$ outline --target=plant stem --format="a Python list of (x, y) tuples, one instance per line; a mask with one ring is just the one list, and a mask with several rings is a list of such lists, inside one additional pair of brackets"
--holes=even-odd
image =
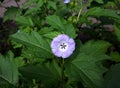
[(77, 18), (77, 22), (78, 22), (82, 11), (82, 7), (81, 7), (78, 14)]
[(62, 88), (64, 88), (64, 58), (62, 58), (61, 61), (61, 70), (62, 68), (61, 75), (62, 75), (61, 84)]
[(82, 3), (83, 5), (82, 1), (83, 0), (81, 0), (80, 5), (81, 5), (80, 8), (77, 18), (77, 22), (78, 22), (82, 11), (83, 7)]

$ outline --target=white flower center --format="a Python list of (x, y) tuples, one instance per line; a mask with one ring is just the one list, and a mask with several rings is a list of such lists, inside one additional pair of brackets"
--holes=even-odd
[(61, 52), (65, 52), (68, 48), (68, 43), (63, 41), (59, 43), (58, 47)]

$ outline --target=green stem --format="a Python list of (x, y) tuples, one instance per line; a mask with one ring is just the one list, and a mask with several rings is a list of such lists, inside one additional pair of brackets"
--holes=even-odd
[(78, 22), (81, 14), (83, 8), (81, 7), (78, 14), (77, 18), (77, 22)]
[(61, 84), (62, 88), (64, 88), (64, 58), (62, 58), (61, 61), (61, 70), (62, 68), (61, 75), (62, 75)]
[(80, 5), (80, 9), (77, 17), (77, 22), (78, 22), (83, 8), (83, 7), (82, 3), (83, 5), (82, 0), (80, 2), (81, 7)]

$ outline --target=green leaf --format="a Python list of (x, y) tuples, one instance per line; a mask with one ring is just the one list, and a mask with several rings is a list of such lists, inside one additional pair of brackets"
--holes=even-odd
[(85, 16), (93, 16), (98, 17), (103, 16), (112, 17), (112, 18), (120, 20), (120, 16), (118, 14), (117, 16), (117, 11), (108, 9), (104, 9), (99, 7), (95, 7), (90, 9), (89, 10), (86, 14), (85, 12)]
[(73, 38), (77, 37), (76, 36), (75, 31), (75, 29), (72, 24), (68, 23), (63, 24), (64, 21), (65, 23), (65, 20), (61, 20), (58, 16), (54, 15), (50, 16), (49, 15), (46, 19), (46, 20), (48, 23), (49, 24), (54, 28), (61, 32), (66, 34)]
[(60, 31), (65, 29), (65, 28), (59, 17), (55, 15), (51, 15), (53, 16), (47, 16), (46, 20), (48, 23), (49, 24), (53, 27), (59, 30)]
[(0, 55), (0, 85), (5, 85), (7, 81), (7, 85), (9, 82), (9, 84), (14, 85), (18, 82), (18, 66), (19, 66), (17, 62), (16, 61), (18, 60), (15, 60), (12, 52), (7, 52), (9, 53), (5, 56)]
[(48, 1), (48, 7), (52, 7), (55, 11), (57, 8), (56, 3), (51, 1)]
[(30, 15), (35, 14), (39, 11), (40, 11), (40, 7), (42, 6), (44, 1), (43, 0), (39, 0), (35, 1), (37, 0), (30, 1), (32, 0), (28, 1), (26, 4), (25, 2), (26, 6), (34, 5), (33, 4), (35, 5), (32, 7), (33, 6), (29, 7), (29, 8), (25, 13), (25, 15), (29, 15), (30, 13)]
[(36, 65), (31, 65), (19, 68), (21, 69), (19, 70), (22, 75), (26, 78), (31, 79), (35, 79), (41, 81), (42, 81), (43, 85), (44, 83), (45, 88), (57, 88), (58, 85), (60, 81), (61, 75), (61, 71), (58, 65), (54, 60), (53, 62), (44, 64), (40, 64), (35, 66)]
[(110, 55), (113, 61), (118, 62), (120, 62), (120, 56), (119, 52), (111, 52)]
[(43, 4), (44, 1), (42, 0), (38, 0), (37, 3), (37, 7), (40, 8)]
[(26, 16), (28, 17), (22, 16), (18, 16), (18, 18), (17, 16), (15, 20), (19, 25), (26, 26), (34, 26), (33, 22), (31, 18), (32, 17)]
[(111, 44), (105, 41), (100, 40), (98, 41), (94, 41), (92, 40), (86, 43), (86, 44), (81, 47), (80, 53), (85, 53), (89, 55), (90, 54), (91, 55), (95, 55), (96, 57), (98, 53), (98, 55), (106, 54), (104, 53), (108, 50), (107, 49), (110, 45)]
[(117, 37), (118, 41), (120, 41), (120, 26), (116, 24), (117, 25), (114, 25), (115, 32), (114, 32)]
[(101, 4), (105, 3), (102, 1), (104, 0), (94, 0), (97, 2)]
[(43, 35), (53, 31), (55, 29), (48, 27), (44, 27), (46, 28), (42, 28), (42, 29), (38, 31), (40, 35)]
[(31, 34), (26, 33), (22, 32), (21, 32), (11, 35), (12, 39), (16, 40), (15, 41), (20, 43), (26, 46), (28, 46), (26, 47), (30, 50), (31, 54), (38, 57), (49, 58), (53, 57), (53, 55), (51, 51), (50, 45), (51, 44), (46, 41), (48, 40), (46, 40), (36, 32), (31, 32)]
[(111, 5), (112, 8), (116, 8), (118, 6), (114, 3), (116, 2), (111, 1), (107, 2), (104, 6), (106, 8), (110, 7)]
[(53, 32), (47, 32), (49, 33), (42, 35), (45, 37), (52, 39), (60, 34), (62, 34), (56, 31), (51, 31)]
[(102, 63), (98, 63), (101, 61), (109, 58), (105, 53), (107, 49), (110, 45), (108, 42), (102, 41), (90, 41), (88, 42), (84, 45), (80, 47), (80, 51), (78, 55), (73, 59), (66, 61), (65, 66), (65, 72), (69, 79), (69, 80), (73, 81), (76, 80), (80, 80), (83, 84), (85, 87), (92, 88), (103, 88), (103, 76), (102, 78), (103, 73), (107, 70), (100, 64)]
[(11, 7), (7, 8), (7, 10), (4, 15), (4, 19), (3, 17), (4, 21), (16, 19), (15, 18), (19, 13), (20, 15), (20, 9), (19, 9), (16, 7)]
[(104, 88), (120, 88), (120, 64), (115, 64), (117, 65), (112, 66), (110, 70), (108, 71), (106, 77), (105, 75), (105, 80), (104, 85), (105, 83)]
[(22, 5), (22, 9), (27, 8), (25, 7), (32, 5), (30, 4), (36, 3), (37, 0), (30, 0), (28, 1)]
[(71, 24), (66, 24), (65, 27), (64, 33), (70, 36), (70, 37), (74, 38), (78, 35), (75, 33), (75, 29), (73, 25)]

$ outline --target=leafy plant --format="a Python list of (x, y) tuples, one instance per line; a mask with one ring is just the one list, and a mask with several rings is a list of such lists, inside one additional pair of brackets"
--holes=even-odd
[(18, 82), (18, 74), (19, 76), (18, 69), (19, 64), (18, 60), (14, 59), (13, 53), (9, 51), (7, 55), (5, 56), (0, 55), (0, 85), (16, 85)]
[(120, 23), (119, 0), (69, 0), (29, 0), (22, 5), (18, 4), (19, 0), (16, 0), (17, 7), (12, 6), (7, 8), (3, 18), (1, 18), (0, 23), (1, 23), (0, 28), (0, 43), (0, 52), (1, 50), (0, 57), (0, 88), (4, 87), (5, 88), (11, 88), (15, 87), (20, 88), (119, 88), (119, 76), (120, 50), (120, 34), (119, 25)]
[(90, 41), (85, 44), (86, 45), (81, 46), (79, 53), (74, 59), (70, 60), (69, 59), (67, 63), (66, 61), (65, 68), (67, 69), (65, 69), (67, 76), (68, 74), (69, 79), (73, 81), (76, 80), (82, 81), (84, 86), (86, 86), (90, 88), (94, 88), (98, 87), (99, 88), (103, 88), (103, 79), (102, 75), (105, 71), (105, 67), (104, 69), (103, 66), (98, 62), (101, 62), (103, 60), (109, 59), (109, 57), (105, 55), (105, 53), (110, 44), (106, 42), (102, 41), (98, 41), (94, 42), (95, 41)]

